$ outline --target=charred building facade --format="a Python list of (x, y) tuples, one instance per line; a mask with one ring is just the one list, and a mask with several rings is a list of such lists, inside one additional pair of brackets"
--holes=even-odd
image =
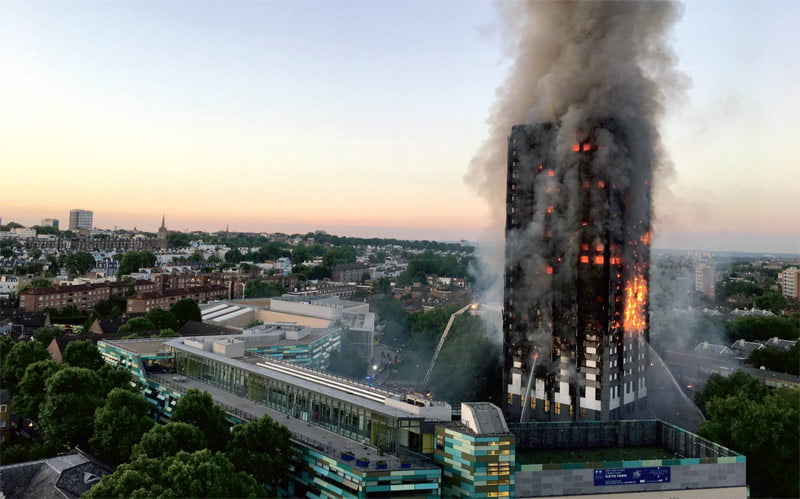
[(507, 202), (504, 309), (503, 313), (505, 413), (508, 420), (608, 420), (632, 417), (648, 393), (645, 378), (648, 363), (648, 283), (650, 191), (650, 166), (638, 160), (631, 144), (636, 132), (626, 129), (613, 120), (599, 120), (579, 130), (568, 130), (554, 123), (514, 125), (508, 142)]

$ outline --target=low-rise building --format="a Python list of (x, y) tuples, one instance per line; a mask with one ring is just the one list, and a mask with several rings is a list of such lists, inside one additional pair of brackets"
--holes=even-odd
[(124, 282), (106, 282), (76, 285), (54, 286), (26, 290), (20, 293), (20, 308), (30, 312), (39, 311), (49, 308), (55, 308), (59, 309), (69, 306), (74, 306), (79, 310), (84, 311), (93, 309), (97, 303), (114, 295), (124, 295), (132, 287), (135, 293), (139, 294), (154, 291), (156, 286), (150, 281), (138, 280), (131, 284)]
[(128, 298), (127, 303), (127, 313), (144, 313), (148, 312), (154, 308), (168, 309), (178, 301), (185, 299), (191, 299), (197, 303), (204, 303), (212, 300), (224, 298), (227, 292), (226, 287), (212, 285), (210, 286), (197, 286), (180, 289), (174, 289), (163, 291), (151, 291), (137, 294), (137, 296)]

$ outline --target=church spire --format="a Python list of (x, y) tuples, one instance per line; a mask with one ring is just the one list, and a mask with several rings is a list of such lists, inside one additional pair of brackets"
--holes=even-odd
[(165, 223), (165, 215), (162, 211), (162, 223), (160, 229), (164, 230), (165, 228), (166, 230)]

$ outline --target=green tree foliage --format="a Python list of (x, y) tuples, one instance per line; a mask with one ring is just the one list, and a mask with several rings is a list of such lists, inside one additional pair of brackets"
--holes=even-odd
[[(758, 380), (740, 375), (734, 380), (728, 382), (728, 391), (717, 395), (703, 393), (706, 404), (707, 419), (697, 434), (744, 454), (747, 458), (747, 481), (753, 497), (800, 497), (800, 448), (797, 444), (800, 440), (800, 391), (788, 388), (781, 388), (773, 390), (761, 389), (751, 389)], [(718, 383), (713, 389), (720, 388)]]
[(267, 298), (281, 295), (286, 293), (286, 289), (282, 284), (275, 282), (265, 282), (257, 280), (253, 280), (246, 283), (244, 291), (244, 298)]
[(127, 306), (127, 300), (125, 296), (121, 295), (113, 295), (108, 298), (100, 301), (96, 304), (93, 311), (95, 316), (102, 319), (106, 318), (121, 317)]
[(307, 279), (314, 280), (319, 280), (329, 278), (331, 278), (332, 274), (332, 270), (330, 267), (323, 265), (318, 265), (312, 267), (308, 270)]
[(748, 297), (760, 295), (765, 291), (754, 282), (747, 280), (735, 280), (725, 279), (719, 288), (718, 295), (722, 300), (734, 295), (742, 295)]
[(118, 271), (118, 275), (127, 275), (137, 271), (141, 268), (150, 267), (154, 266), (157, 260), (154, 254), (148, 251), (127, 251), (122, 255)]
[(358, 254), (355, 248), (351, 246), (342, 246), (329, 250), (323, 257), (323, 261), (327, 267), (332, 267), (339, 264), (354, 263)]
[(299, 265), (311, 258), (311, 254), (308, 248), (302, 245), (298, 245), (293, 248), (291, 252), (291, 259), (294, 264)]
[(412, 342), (417, 350), (433, 353), (433, 351), (450, 318), (451, 314), (457, 311), (459, 307), (455, 306), (447, 306), (443, 307), (436, 307), (424, 312), (417, 312), (410, 315), (409, 319), (412, 335)]
[(161, 330), (160, 331), (157, 336), (157, 337), (162, 338), (174, 337), (178, 337), (180, 336), (177, 332), (170, 328), (166, 328)]
[(747, 316), (727, 321), (725, 327), (730, 340), (733, 341), (740, 339), (744, 339), (747, 341), (764, 341), (774, 337), (790, 340), (794, 340), (800, 338), (800, 321), (793, 317), (747, 317)]
[(708, 380), (703, 391), (696, 394), (695, 401), (698, 407), (705, 413), (706, 406), (709, 401), (714, 398), (723, 398), (736, 395), (740, 392), (748, 392), (755, 398), (759, 399), (764, 397), (768, 390), (765, 385), (757, 379), (750, 376), (743, 371), (739, 370), (729, 377), (725, 377), (718, 374), (713, 374)]
[(267, 260), (275, 260), (282, 257), (290, 257), (292, 252), (288, 249), (288, 245), (284, 243), (275, 242), (271, 242), (263, 245), (256, 251), (250, 254), (247, 259), (251, 259), (257, 262), (263, 262)]
[(139, 395), (128, 390), (114, 389), (108, 395), (103, 405), (97, 408), (94, 414), (93, 426), (94, 432), (90, 440), (90, 444), (95, 454), (110, 464), (117, 465), (128, 461), (134, 446), (138, 443), (142, 436), (146, 432), (153, 426), (153, 422), (148, 416), (150, 407), (148, 402)]
[(43, 278), (35, 278), (30, 281), (26, 289), (32, 289), (43, 288), (52, 286), (52, 282), (50, 280)]
[(789, 350), (785, 350), (777, 348), (769, 347), (753, 351), (750, 357), (750, 361), (754, 367), (758, 367), (763, 366), (767, 369), (779, 372), (796, 375), (800, 375), (800, 341)]
[(237, 469), (250, 474), (261, 484), (265, 484), (274, 490), (276, 486), (287, 479), (291, 458), (293, 453), (290, 440), (291, 434), (286, 427), (277, 423), (265, 414), (260, 420), (233, 426), (231, 438), (227, 446), (226, 455)]
[(60, 328), (51, 326), (44, 326), (35, 330), (32, 335), (35, 340), (41, 343), (46, 346), (50, 344), (54, 338), (62, 336), (65, 334), (64, 330)]
[(37, 261), (30, 261), (25, 267), (25, 273), (32, 275), (38, 275), (43, 273), (44, 269), (44, 263)]
[(73, 367), (81, 367), (96, 371), (104, 364), (103, 360), (96, 345), (92, 341), (86, 340), (81, 341), (73, 341), (67, 344), (63, 354), (63, 362)]
[(248, 329), (259, 325), (263, 325), (264, 324), (262, 320), (259, 320), (255, 319), (257, 320), (252, 320), (248, 322), (248, 323), (244, 325), (243, 329)]
[(102, 381), (96, 372), (85, 368), (67, 367), (61, 369), (52, 376), (48, 378), (45, 384), (46, 390), (45, 400), (41, 407), (39, 421), (41, 431), (47, 441), (56, 446), (65, 446), (86, 445), (92, 433), (92, 427), (95, 408), (101, 404), (104, 397)]
[(55, 235), (59, 237), (60, 233), (59, 229), (53, 226), (41, 226), (37, 225), (32, 227), (35, 229), (37, 235)]
[(176, 455), (179, 451), (194, 452), (206, 448), (207, 440), (201, 430), (192, 424), (173, 421), (165, 425), (153, 427), (143, 435), (132, 451), (132, 460), (143, 458), (159, 459)]
[(464, 278), (468, 276), (468, 263), (463, 263), (454, 255), (443, 256), (437, 255), (430, 251), (426, 251), (410, 261), (406, 270), (398, 278), (398, 282), (405, 285), (411, 284), (413, 282), (425, 282), (427, 276), (433, 275)]
[(235, 263), (240, 263), (246, 257), (236, 248), (227, 251), (224, 258), (226, 262)]
[(84, 252), (78, 252), (66, 255), (62, 266), (64, 267), (71, 279), (76, 276), (84, 274), (90, 270), (95, 266), (95, 259), (91, 254)]
[(167, 240), (169, 248), (177, 248), (188, 247), (191, 242), (191, 237), (189, 234), (177, 232), (169, 232), (167, 236)]
[(151, 331), (157, 329), (153, 322), (146, 317), (134, 317), (125, 322), (118, 330), (119, 333), (127, 333), (145, 331)]
[(123, 464), (113, 473), (102, 478), (99, 482), (81, 497), (88, 499), (100, 498), (191, 497), (266, 497), (266, 490), (259, 486), (253, 477), (243, 472), (236, 471), (232, 463), (221, 453), (215, 454), (207, 449), (192, 453), (180, 452), (176, 455), (161, 459), (152, 459), (140, 458), (128, 464)]
[(149, 320), (154, 325), (154, 329), (178, 329), (180, 326), (178, 319), (168, 310), (166, 310), (156, 307), (146, 313), (145, 318)]
[(219, 451), (225, 449), (229, 434), (228, 425), (223, 411), (218, 406), (214, 405), (212, 397), (206, 392), (201, 392), (196, 389), (189, 389), (178, 403), (175, 408), (171, 421), (189, 423), (199, 428), (207, 438), (210, 450)]
[(385, 277), (381, 277), (375, 285), (372, 291), (376, 294), (387, 294), (391, 293), (391, 281)]
[(191, 321), (202, 322), (202, 317), (200, 309), (197, 303), (193, 299), (187, 298), (178, 301), (170, 307), (170, 311), (177, 319), (179, 323), (179, 327), (183, 326), (186, 322)]
[(44, 345), (36, 340), (31, 342), (17, 342), (2, 359), (2, 365), (0, 365), (0, 379), (2, 386), (14, 392), (18, 384), (23, 377), (28, 366), (39, 361), (50, 360), (51, 358)]
[(104, 364), (96, 371), (101, 380), (102, 392), (103, 396), (116, 388), (137, 392), (135, 388), (131, 386), (132, 380), (131, 374), (127, 369), (117, 366), (113, 366), (109, 364)]
[(754, 305), (760, 309), (769, 310), (775, 313), (779, 313), (787, 308), (787, 302), (784, 296), (780, 293), (772, 291), (765, 291), (763, 295), (755, 297), (754, 301)]
[(39, 419), (39, 414), (41, 406), (45, 399), (45, 385), (46, 381), (59, 370), (58, 364), (51, 360), (42, 360), (28, 365), (22, 378), (18, 384), (13, 399), (13, 404), (14, 412), (18, 415), (35, 421)]
[(13, 257), (17, 251), (22, 249), (22, 245), (17, 241), (13, 239), (2, 239), (0, 242), (0, 256), (7, 258)]
[(481, 400), (490, 401), (498, 405), (502, 404), (502, 372), (499, 346), (491, 340), (480, 317), (462, 315), (457, 317), (443, 347), (432, 374), (429, 388), (436, 398), (446, 400), (453, 404), (473, 400)]

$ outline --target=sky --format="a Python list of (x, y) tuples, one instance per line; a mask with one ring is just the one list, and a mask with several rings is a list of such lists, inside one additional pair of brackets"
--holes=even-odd
[[(70, 208), (93, 209), (95, 226), (156, 230), (164, 213), (170, 230), (221, 230), (303, 232), (319, 229), (344, 235), (452, 240), (481, 238), (490, 222), (490, 211), (464, 181), (468, 163), (488, 134), (486, 119), (510, 64), (497, 11), (491, 3), (475, 1), (156, 1), (0, 1), (0, 218), (33, 226), (43, 218), (58, 218), (65, 227)], [(688, 1), (672, 35), (679, 68), (691, 82), (684, 94), (673, 100), (661, 128), (673, 173), (658, 179), (654, 233), (655, 247), (800, 253), (800, 149), (797, 145), (800, 68), (800, 1)]]

